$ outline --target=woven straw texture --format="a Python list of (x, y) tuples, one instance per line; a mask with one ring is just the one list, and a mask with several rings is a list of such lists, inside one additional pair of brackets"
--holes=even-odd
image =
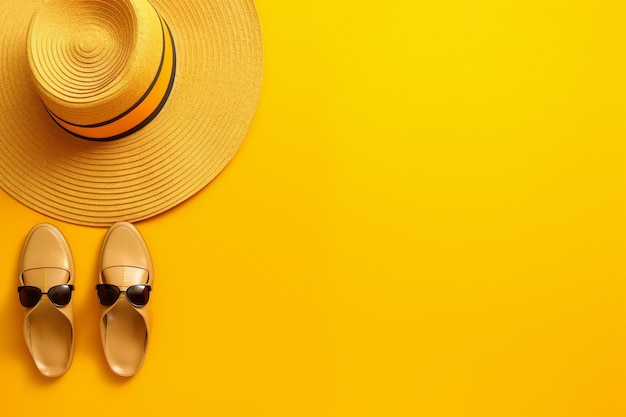
[[(176, 49), (176, 73), (171, 93), (161, 112), (146, 126), (129, 136), (110, 141), (90, 141), (75, 137), (61, 129), (46, 112), (30, 74), (27, 43), (31, 19), (44, 2), (28, 0), (4, 0), (0, 6), (0, 110), (0, 186), (20, 202), (51, 217), (77, 224), (105, 226), (121, 220), (134, 222), (154, 216), (186, 200), (207, 185), (231, 160), (245, 138), (257, 106), (262, 76), (262, 45), (258, 17), (252, 0), (152, 0), (152, 4), (171, 29)], [(133, 25), (110, 24), (114, 5), (124, 0), (102, 1), (60, 0), (56, 3), (67, 3), (68, 15), (75, 16), (82, 8), (72, 7), (80, 3), (90, 11), (84, 18), (111, 34), (113, 45), (97, 45), (89, 38), (81, 45), (85, 51), (106, 55), (107, 47), (117, 48), (125, 42), (124, 28)], [(106, 57), (113, 72), (118, 71), (124, 56), (122, 48)], [(105, 82), (107, 65), (95, 72), (100, 79), (83, 82)], [(62, 54), (69, 53), (74, 42), (67, 42), (67, 46), (52, 45)]]

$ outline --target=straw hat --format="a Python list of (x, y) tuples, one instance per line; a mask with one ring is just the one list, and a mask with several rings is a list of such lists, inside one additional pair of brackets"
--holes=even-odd
[(182, 202), (206, 186), (232, 159), (247, 133), (258, 102), (262, 72), (262, 48), (259, 24), (253, 0), (2, 0), (0, 7), (0, 175), (0, 186), (23, 204), (49, 216), (72, 223), (105, 226), (121, 220), (134, 222), (154, 216)]

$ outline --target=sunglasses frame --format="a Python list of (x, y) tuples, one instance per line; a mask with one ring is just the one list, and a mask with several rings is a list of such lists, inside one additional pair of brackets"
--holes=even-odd
[[(42, 291), (39, 287), (27, 285), (17, 287), (17, 292), (20, 293), (23, 289), (27, 288), (31, 288), (37, 290), (39, 294), (37, 301), (34, 305), (30, 306), (25, 306), (22, 302), (21, 296), (20, 298), (20, 303), (23, 307), (30, 308), (34, 308), (40, 302), (43, 295), (47, 295), (50, 301), (55, 307), (60, 308), (67, 306), (71, 302), (72, 298), (72, 291), (74, 290), (74, 286), (70, 284), (60, 284), (62, 285), (51, 286), (46, 292)], [(65, 287), (69, 288), (70, 299), (67, 304), (59, 304), (55, 303), (49, 295), (48, 295), (51, 290), (53, 290), (60, 287)]]
[[(119, 298), (122, 293), (126, 293), (126, 298), (130, 304), (137, 308), (141, 308), (146, 306), (150, 299), (151, 285), (145, 284), (138, 284), (130, 286), (125, 290), (121, 290), (118, 286), (111, 284), (97, 284), (96, 289), (99, 303), (104, 306), (108, 307), (112, 306), (117, 302)], [(144, 287), (148, 292), (147, 301), (144, 305), (134, 303), (128, 296), (127, 292), (131, 289), (138, 287)], [(114, 301), (110, 304), (105, 304), (101, 302), (99, 291), (100, 288), (115, 288), (118, 292)]]

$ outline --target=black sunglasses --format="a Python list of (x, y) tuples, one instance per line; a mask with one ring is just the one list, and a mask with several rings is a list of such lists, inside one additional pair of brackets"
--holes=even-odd
[(66, 284), (62, 285), (59, 285), (49, 288), (47, 292), (42, 292), (40, 288), (32, 286), (19, 286), (17, 290), (19, 294), (20, 303), (25, 307), (31, 308), (37, 305), (43, 294), (47, 294), (51, 303), (57, 307), (61, 307), (67, 305), (71, 300), (72, 290), (74, 289), (73, 285)]
[(120, 288), (114, 285), (108, 284), (98, 284), (96, 287), (99, 303), (105, 306), (112, 306), (117, 300), (122, 292), (125, 292), (128, 300), (134, 307), (144, 307), (148, 302), (151, 289), (151, 285), (134, 285), (129, 287), (124, 291), (120, 290)]

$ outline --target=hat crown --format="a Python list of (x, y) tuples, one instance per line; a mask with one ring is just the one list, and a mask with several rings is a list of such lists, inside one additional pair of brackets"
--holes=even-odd
[[(164, 46), (164, 24), (155, 9), (145, 0), (57, 0), (45, 4), (32, 20), (29, 30), (28, 45), (28, 54), (31, 73), (37, 90), (44, 104), (54, 120), (64, 128), (77, 136), (93, 139), (110, 139), (123, 136), (149, 115), (143, 114), (119, 122), (117, 127), (100, 127), (121, 118), (138, 105), (150, 90), (162, 66)], [(149, 113), (155, 109), (143, 109)]]

